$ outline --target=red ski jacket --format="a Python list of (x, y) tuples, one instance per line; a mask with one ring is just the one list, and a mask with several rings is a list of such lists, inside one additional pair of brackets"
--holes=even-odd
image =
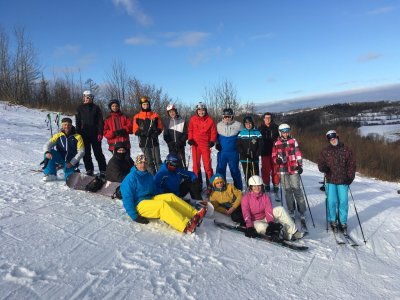
[(192, 140), (195, 142), (195, 146), (205, 147), (209, 147), (209, 142), (215, 143), (217, 139), (217, 131), (215, 123), (212, 118), (207, 115), (203, 117), (196, 115), (191, 117), (188, 128), (188, 140)]
[[(120, 112), (111, 112), (109, 116), (105, 119), (104, 124), (104, 137), (106, 138), (109, 145), (109, 150), (114, 152), (114, 145), (118, 142), (124, 142), (129, 150), (131, 146), (129, 138), (129, 134), (132, 134), (132, 120), (124, 115)], [(125, 133), (115, 135), (115, 131), (121, 130), (125, 130)]]

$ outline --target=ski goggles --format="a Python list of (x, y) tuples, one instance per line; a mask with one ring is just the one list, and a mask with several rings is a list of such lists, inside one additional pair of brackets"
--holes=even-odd
[(286, 128), (279, 130), (284, 133), (289, 133), (290, 131), (290, 129), (289, 128)]
[(174, 167), (178, 167), (179, 163), (178, 165), (178, 162), (173, 161), (169, 161), (168, 160), (167, 165)]
[(330, 133), (326, 136), (328, 140), (329, 142), (329, 140), (337, 138), (337, 134), (334, 132), (332, 133)]

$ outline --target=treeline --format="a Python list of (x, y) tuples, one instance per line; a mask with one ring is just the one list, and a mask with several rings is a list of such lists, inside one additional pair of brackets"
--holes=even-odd
[(194, 104), (188, 104), (188, 100), (192, 103), (201, 101), (207, 104), (209, 114), (218, 120), (224, 107), (230, 107), (240, 114), (254, 112), (254, 106), (251, 102), (241, 105), (236, 89), (232, 83), (226, 80), (204, 89), (204, 93), (199, 99), (187, 99), (183, 101), (174, 99), (164, 92), (162, 88), (151, 84), (141, 82), (138, 78), (128, 72), (124, 62), (118, 61), (112, 62), (110, 69), (105, 75), (106, 80), (99, 85), (90, 78), (83, 80), (80, 71), (65, 70), (63, 74), (54, 73), (52, 78), (46, 78), (39, 63), (34, 45), (29, 39), (24, 29), (16, 28), (13, 33), (15, 47), (10, 47), (10, 38), (0, 25), (0, 99), (33, 108), (38, 108), (58, 111), (67, 114), (73, 114), (78, 106), (82, 101), (82, 91), (91, 90), (95, 95), (95, 102), (101, 106), (106, 116), (108, 111), (107, 102), (112, 99), (120, 99), (123, 112), (131, 116), (139, 111), (139, 99), (145, 95), (150, 97), (152, 109), (166, 117), (166, 106), (171, 102), (178, 106), (180, 114), (187, 117), (194, 113)]
[(340, 139), (343, 143), (351, 148), (355, 155), (357, 163), (357, 171), (364, 175), (390, 181), (400, 181), (400, 154), (400, 141), (390, 143), (385, 141), (383, 137), (375, 136), (361, 137), (358, 131), (359, 121), (350, 121), (349, 117), (359, 114), (361, 111), (370, 110), (370, 112), (378, 112), (384, 110), (389, 111), (394, 114), (399, 113), (399, 102), (377, 102), (380, 104), (374, 103), (350, 104), (338, 104), (325, 107), (310, 111), (287, 115), (277, 115), (279, 122), (288, 122), (293, 128), (293, 135), (299, 142), (304, 157), (314, 162), (317, 162), (321, 150), (328, 145), (325, 134), (329, 129), (334, 129), (338, 132)]

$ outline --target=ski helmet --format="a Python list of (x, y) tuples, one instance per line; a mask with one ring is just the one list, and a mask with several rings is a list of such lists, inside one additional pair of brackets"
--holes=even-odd
[(172, 110), (178, 111), (177, 110), (174, 104), (168, 104), (166, 110), (168, 113), (171, 109)]
[(205, 104), (202, 102), (198, 102), (196, 106), (196, 110), (202, 109), (200, 110), (206, 110), (207, 109)]
[(89, 97), (93, 99), (94, 97), (94, 96), (90, 90), (85, 90), (83, 93), (83, 97)]
[(328, 141), (335, 138), (338, 138), (337, 132), (334, 130), (329, 130), (326, 134), (326, 136), (328, 140)]
[(120, 101), (117, 99), (113, 99), (109, 101), (108, 106), (111, 111), (111, 107), (113, 104), (117, 104), (120, 108)]
[(278, 126), (280, 127), (278, 128), (280, 132), (290, 132), (290, 130), (291, 130), (289, 125), (285, 123), (282, 124)]
[(167, 155), (165, 162), (169, 171), (175, 171), (179, 164), (179, 160), (177, 156), (175, 154), (171, 153)]
[(140, 104), (147, 103), (151, 104), (150, 103), (150, 98), (146, 96), (142, 96), (140, 99)]
[(221, 115), (226, 116), (232, 117), (233, 115), (233, 110), (230, 108), (226, 108), (223, 110), (223, 114)]
[(263, 181), (261, 177), (257, 175), (255, 175), (251, 176), (248, 180), (248, 184), (249, 186), (258, 185), (263, 185)]
[(249, 123), (248, 122), (252, 124), (252, 128), (254, 128), (254, 122), (252, 117), (250, 116), (245, 116), (243, 119), (243, 124), (245, 127), (245, 123)]

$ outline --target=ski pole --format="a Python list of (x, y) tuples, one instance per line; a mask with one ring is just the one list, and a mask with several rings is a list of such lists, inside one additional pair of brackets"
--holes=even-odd
[(328, 228), (329, 224), (328, 223), (328, 193), (329, 189), (327, 185), (326, 184), (326, 180), (324, 180), (325, 182), (325, 201), (326, 217), (326, 230), (328, 233)]
[(304, 192), (304, 194), (308, 208), (310, 215), (313, 225), (314, 229), (315, 228), (315, 224), (313, 219), (310, 207), (307, 197), (304, 185), (302, 179), (301, 175), (299, 174), (298, 173), (300, 180), (301, 184)]
[(352, 198), (354, 207), (358, 221), (360, 227), (364, 242), (366, 244), (367, 241), (366, 241), (363, 231), (359, 217), (355, 203), (355, 201), (352, 194), (350, 187), (350, 186), (349, 184), (348, 189), (350, 193), (351, 197)]
[(188, 171), (190, 163), (191, 157), (192, 147), (190, 144), (190, 148), (188, 158), (187, 169)]

